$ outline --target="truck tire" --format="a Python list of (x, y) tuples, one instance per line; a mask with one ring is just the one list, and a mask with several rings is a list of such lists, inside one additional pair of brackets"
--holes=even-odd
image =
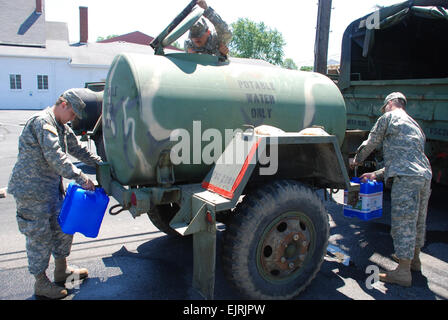
[(233, 219), (226, 227), (223, 245), (223, 267), (226, 278), (241, 292), (244, 297), (251, 299), (290, 299), (298, 295), (315, 277), (325, 257), (329, 234), (329, 225), (328, 214), (322, 201), (314, 191), (302, 184), (295, 181), (279, 180), (264, 186), (246, 196)]
[(179, 205), (172, 203), (170, 204), (158, 205), (154, 207), (152, 211), (148, 212), (148, 216), (150, 220), (156, 228), (168, 235), (173, 236), (182, 236), (177, 231), (170, 227), (169, 223), (175, 215), (179, 209)]

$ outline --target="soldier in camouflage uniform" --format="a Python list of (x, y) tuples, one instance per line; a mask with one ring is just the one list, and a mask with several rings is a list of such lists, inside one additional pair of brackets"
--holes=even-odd
[(17, 207), (17, 220), (19, 229), (26, 237), (26, 246), (30, 273), (35, 276), (35, 295), (53, 299), (65, 297), (68, 293), (66, 289), (53, 283), (47, 278), (46, 273), (51, 253), (55, 260), (54, 278), (56, 283), (64, 283), (67, 278), (72, 275), (81, 279), (87, 277), (88, 271), (84, 269), (75, 269), (66, 265), (66, 258), (70, 253), (73, 236), (63, 233), (57, 221), (57, 216), (61, 208), (64, 196), (62, 178), (73, 179), (85, 189), (92, 190), (96, 189), (93, 182), (67, 158), (67, 153), (87, 164), (94, 166), (102, 159), (90, 153), (86, 148), (81, 146), (72, 130), (66, 123), (82, 116), (85, 105), (73, 89), (63, 93), (54, 106), (48, 108), (31, 117), (26, 124), (19, 138), (19, 149), (18, 158), (11, 175), (8, 186), (8, 192), (14, 196)]
[(365, 174), (360, 177), (364, 180), (383, 180), (387, 183), (392, 182), (391, 199), (391, 230), (395, 251), (395, 258), (399, 263), (397, 269), (390, 272), (380, 273), (380, 280), (384, 282), (396, 283), (405, 286), (411, 286), (412, 282), (411, 270), (420, 271), (421, 267), (419, 255), (425, 241), (427, 207), (431, 191), (430, 187), (432, 175), (431, 166), (424, 152), (425, 136), (417, 122), (408, 115), (405, 110), (407, 99), (402, 93), (394, 92), (387, 96), (381, 109), (383, 114), (372, 128), (368, 138), (358, 149), (352, 166), (361, 164), (374, 149), (382, 144), (385, 167), (377, 171)]
[(202, 0), (198, 0), (197, 3), (201, 8), (205, 9), (204, 14), (203, 14), (208, 20), (212, 22), (216, 30), (216, 33), (210, 31), (205, 20), (203, 18), (191, 27), (188, 40), (186, 40), (184, 46), (186, 51), (190, 53), (202, 53), (214, 55), (221, 57), (225, 59), (229, 51), (228, 47), (227, 47), (231, 40), (232, 34), (228, 26), (214, 10), (210, 7), (208, 7), (206, 1)]

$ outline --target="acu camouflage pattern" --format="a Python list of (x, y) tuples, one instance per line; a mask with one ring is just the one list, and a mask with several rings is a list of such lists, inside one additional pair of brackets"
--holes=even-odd
[(385, 182), (389, 177), (402, 176), (421, 176), (430, 181), (432, 177), (431, 166), (424, 152), (425, 136), (421, 128), (404, 110), (399, 108), (386, 113), (379, 118), (371, 130), (368, 138), (358, 149), (355, 158), (355, 162), (362, 163), (373, 150), (382, 144), (385, 169), (384, 176)]
[(26, 236), (27, 253), (30, 273), (37, 274), (46, 270), (51, 252), (56, 259), (69, 256), (73, 236), (62, 233), (57, 221), (57, 217), (63, 202), (62, 178), (73, 179), (78, 183), (85, 184), (87, 177), (81, 170), (74, 166), (67, 156), (68, 153), (89, 165), (94, 165), (102, 159), (90, 153), (86, 148), (81, 146), (70, 127), (58, 123), (51, 108), (47, 108), (31, 118), (26, 124), (19, 139), (19, 150), (18, 159), (13, 169), (7, 191), (14, 196), (17, 204), (17, 220), (20, 232)]
[(194, 43), (189, 39), (185, 41), (184, 46), (186, 52), (189, 48), (198, 53), (210, 54), (212, 55), (221, 56), (219, 49), (220, 44), (223, 44), (227, 46), (230, 42), (232, 37), (232, 34), (226, 22), (224, 22), (220, 16), (209, 6), (204, 12), (204, 16), (215, 26), (216, 33), (212, 31), (206, 43), (203, 47), (196, 47)]
[(81, 146), (71, 128), (67, 125), (63, 125), (58, 123), (51, 108), (47, 108), (31, 118), (25, 126), (19, 139), (19, 150), (18, 159), (13, 169), (8, 188), (8, 192), (16, 197), (33, 196), (39, 199), (49, 199), (59, 192), (61, 181), (61, 177), (74, 180), (79, 184), (84, 184), (87, 180), (87, 176), (69, 160), (67, 153), (68, 153), (88, 165), (94, 166), (101, 161), (101, 158), (92, 154), (85, 147)]
[(373, 150), (382, 144), (385, 167), (375, 172), (378, 179), (387, 181), (389, 178), (393, 178), (393, 182), (391, 194), (391, 232), (397, 257), (401, 259), (413, 259), (415, 246), (421, 248), (425, 241), (427, 207), (431, 192), (430, 187), (432, 173), (430, 164), (424, 152), (425, 136), (419, 125), (402, 109), (396, 109), (381, 116), (373, 127), (367, 140), (359, 147), (354, 161), (361, 164)]
[(44, 201), (30, 197), (16, 198), (17, 210), (17, 214), (16, 218), (20, 232), (26, 236), (26, 248), (28, 260), (28, 269), (31, 274), (36, 275), (45, 271), (48, 267), (51, 254), (57, 259), (65, 258), (69, 256), (72, 244), (73, 235), (63, 233), (58, 223), (57, 218), (63, 202), (63, 197), (61, 192), (52, 199), (48, 201)]
[(396, 256), (401, 259), (412, 259), (414, 255), (414, 251), (415, 247), (422, 248), (425, 242), (427, 208), (429, 199), (431, 192), (430, 185), (430, 181), (422, 177), (398, 176), (394, 178), (391, 193), (391, 235), (393, 240)]

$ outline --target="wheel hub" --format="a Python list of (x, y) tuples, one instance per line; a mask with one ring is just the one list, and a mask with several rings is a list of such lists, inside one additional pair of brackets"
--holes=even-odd
[(270, 280), (284, 280), (294, 276), (298, 273), (304, 262), (308, 254), (311, 238), (308, 222), (295, 215), (290, 216), (288, 215), (276, 219), (266, 230), (260, 242), (261, 251), (258, 256), (259, 266), (264, 277)]

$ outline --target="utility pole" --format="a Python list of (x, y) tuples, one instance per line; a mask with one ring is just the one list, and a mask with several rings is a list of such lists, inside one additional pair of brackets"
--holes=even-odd
[(329, 41), (330, 23), (332, 0), (319, 0), (318, 7), (318, 11), (316, 33), (315, 49), (314, 72), (325, 74), (327, 73), (328, 45)]

